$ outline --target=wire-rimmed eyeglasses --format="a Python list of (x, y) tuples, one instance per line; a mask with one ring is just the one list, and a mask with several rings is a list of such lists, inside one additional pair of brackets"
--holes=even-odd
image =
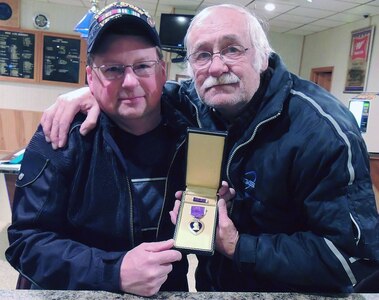
[(201, 68), (208, 66), (213, 59), (213, 55), (219, 54), (224, 63), (229, 64), (234, 62), (245, 54), (245, 52), (250, 48), (246, 48), (240, 45), (231, 45), (217, 52), (201, 51), (197, 51), (189, 55), (187, 59), (194, 67)]
[(107, 80), (113, 80), (123, 78), (125, 75), (125, 71), (127, 67), (131, 67), (135, 75), (139, 77), (147, 77), (155, 73), (157, 64), (159, 64), (159, 60), (152, 60), (150, 61), (143, 61), (133, 64), (128, 65), (118, 64), (110, 64), (98, 66), (92, 66), (93, 69), (99, 69), (103, 75)]

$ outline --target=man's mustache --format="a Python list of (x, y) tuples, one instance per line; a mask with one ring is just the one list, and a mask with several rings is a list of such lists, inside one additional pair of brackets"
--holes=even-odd
[(205, 80), (202, 86), (203, 89), (207, 89), (212, 87), (215, 86), (225, 84), (232, 84), (240, 82), (240, 79), (233, 73), (225, 73), (220, 76), (221, 77), (216, 77), (210, 76)]

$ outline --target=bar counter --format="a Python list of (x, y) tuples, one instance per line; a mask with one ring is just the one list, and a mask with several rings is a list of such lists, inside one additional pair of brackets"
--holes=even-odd
[(253, 299), (262, 300), (320, 300), (318, 299), (329, 300), (343, 299), (346, 300), (375, 300), (379, 299), (379, 294), (360, 294), (338, 295), (321, 295), (309, 294), (287, 293), (258, 293), (210, 292), (187, 293), (183, 292), (161, 292), (151, 297), (146, 298), (127, 294), (119, 294), (100, 291), (60, 291), (38, 290), (0, 290), (0, 299), (5, 300), (17, 300), (21, 299), (30, 300), (47, 300), (51, 299), (58, 300), (75, 300), (79, 299), (90, 300), (119, 299), (117, 300), (128, 299), (159, 299), (180, 300), (184, 299), (197, 300), (230, 300), (228, 299), (241, 300)]

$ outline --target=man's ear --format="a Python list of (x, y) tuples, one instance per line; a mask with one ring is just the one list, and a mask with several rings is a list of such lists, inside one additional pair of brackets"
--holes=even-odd
[(266, 57), (265, 58), (262, 64), (260, 72), (263, 73), (268, 67), (269, 58), (268, 56)]

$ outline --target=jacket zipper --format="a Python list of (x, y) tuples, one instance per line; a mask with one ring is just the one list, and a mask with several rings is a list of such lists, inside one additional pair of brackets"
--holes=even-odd
[(126, 180), (128, 192), (129, 193), (130, 205), (129, 216), (130, 214), (130, 225), (131, 231), (130, 229), (132, 247), (133, 248), (135, 247), (134, 232), (134, 224), (133, 211), (134, 207), (133, 204), (134, 200), (132, 196), (130, 184), (130, 181), (128, 177), (126, 175)]
[(176, 150), (170, 163), (165, 184), (165, 188), (163, 201), (159, 219), (156, 234), (156, 241), (158, 238), (158, 236), (162, 218), (163, 213), (165, 205), (167, 194), (169, 177), (170, 171), (174, 162), (178, 152), (179, 152), (179, 150), (183, 145), (185, 143), (186, 139), (183, 139), (183, 140), (176, 149)]
[[(245, 142), (239, 145), (232, 153), (229, 157), (227, 164), (226, 172), (227, 178), (229, 183), (232, 183), (230, 179), (229, 170), (231, 162), (236, 152), (241, 148), (252, 141), (254, 139), (258, 129), (260, 127), (264, 124), (271, 121), (272, 120), (277, 118), (281, 113), (281, 111), (280, 111), (275, 115), (258, 123), (253, 132), (250, 138)], [(219, 267), (217, 273), (219, 274), (221, 273), (223, 268), (223, 264), (226, 258), (223, 256), (221, 256)], [(231, 215), (233, 210), (233, 201), (232, 204), (229, 210), (229, 215)], [(218, 286), (221, 286), (220, 281), (220, 276), (217, 276), (217, 282)]]
[(277, 118), (281, 113), (281, 111), (280, 111), (275, 115), (258, 123), (253, 132), (250, 138), (245, 142), (239, 145), (232, 153), (229, 157), (228, 161), (227, 162), (226, 175), (229, 182), (231, 183), (231, 181), (229, 171), (230, 165), (233, 158), (235, 154), (239, 149), (243, 147), (254, 139), (258, 129), (264, 124), (271, 121), (272, 120)]
[(191, 104), (195, 109), (196, 113), (196, 118), (199, 128), (202, 128), (203, 127), (199, 117), (199, 113), (198, 108), (190, 98), (186, 95), (185, 96), (186, 98)]

